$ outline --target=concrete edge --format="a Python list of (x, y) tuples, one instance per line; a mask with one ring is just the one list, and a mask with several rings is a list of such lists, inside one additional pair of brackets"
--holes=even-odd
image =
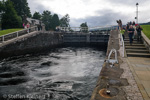
[(147, 93), (145, 92), (144, 87), (141, 83), (137, 75), (136, 76), (136, 72), (135, 72), (133, 67), (129, 61), (127, 57), (126, 60), (131, 71), (133, 75), (139, 89), (142, 95), (144, 100), (148, 100), (149, 97)]
[(21, 40), (27, 38), (31, 36), (33, 36), (37, 34), (39, 34), (39, 32), (37, 31), (36, 31), (26, 34), (23, 35), (9, 40), (4, 42), (5, 43), (1, 43), (0, 46), (1, 47), (2, 47), (11, 43), (13, 43)]
[[(97, 93), (98, 94), (97, 92), (99, 88), (98, 85), (98, 79), (100, 83), (101, 81), (102, 76), (100, 75), (99, 76), (95, 87), (96, 88), (94, 88), (92, 93), (91, 98), (90, 100), (99, 100), (97, 99), (96, 98)], [(120, 60), (121, 56), (119, 50), (120, 52), (120, 46), (119, 44), (119, 49), (117, 50), (118, 54), (117, 53), (117, 58), (119, 62), (121, 61), (122, 62), (117, 64), (120, 66), (120, 64), (122, 64), (123, 63), (121, 59)], [(108, 52), (109, 52), (107, 47), (106, 57), (105, 60), (109, 59), (108, 58)], [(102, 68), (103, 69), (105, 66), (106, 68), (106, 62), (104, 61)], [(109, 46), (110, 39), (112, 39), (110, 36), (109, 38), (108, 44)], [(121, 85), (120, 90), (123, 90), (122, 86)], [(113, 38), (114, 41), (115, 40), (119, 38), (117, 38)], [(118, 32), (120, 31), (117, 31), (119, 37), (120, 32), (119, 34)], [(102, 70), (100, 72), (100, 74), (101, 74)], [(122, 69), (124, 71), (121, 67), (120, 69)], [(127, 99), (126, 97), (125, 100)], [(119, 43), (119, 40), (118, 41)], [(126, 95), (126, 94), (125, 93), (125, 95)], [(120, 98), (120, 100), (121, 100), (121, 99)]]
[[(96, 87), (94, 87), (91, 97), (91, 99), (89, 100), (95, 100), (95, 97), (97, 93), (98, 87), (98, 81), (101, 76), (100, 75), (101, 71), (100, 70), (99, 76), (97, 80)], [(106, 66), (106, 63), (104, 61), (102, 68)]]
[(141, 34), (145, 42), (149, 45), (150, 45), (150, 41), (148, 37), (141, 31)]

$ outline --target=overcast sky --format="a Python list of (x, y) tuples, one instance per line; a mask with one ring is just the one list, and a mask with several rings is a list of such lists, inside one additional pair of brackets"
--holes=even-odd
[(45, 10), (48, 10), (52, 12), (52, 13), (56, 13), (58, 14), (60, 18), (66, 14), (69, 14), (70, 16), (70, 23), (72, 27), (75, 26), (77, 26), (78, 27), (81, 23), (86, 22), (87, 22), (88, 26), (92, 27), (96, 26), (111, 25), (116, 25), (116, 20), (121, 19), (124, 25), (125, 23), (126, 25), (127, 21), (132, 21), (136, 20), (134, 19), (136, 15), (136, 5), (137, 1), (139, 4), (138, 9), (139, 7), (139, 22), (141, 23), (146, 22), (150, 22), (150, 0), (28, 0), (29, 6), (32, 14), (36, 11), (42, 13), (44, 9)]

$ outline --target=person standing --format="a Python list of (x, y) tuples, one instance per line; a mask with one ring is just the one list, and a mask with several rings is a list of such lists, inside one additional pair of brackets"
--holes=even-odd
[(125, 29), (123, 28), (121, 28), (120, 33), (121, 33), (123, 37), (123, 41), (125, 39), (124, 32), (125, 34)]
[(119, 19), (119, 23), (120, 31), (122, 28), (122, 23), (121, 19)]
[(126, 26), (126, 30), (128, 30), (130, 25), (129, 21)]
[(141, 40), (141, 31), (143, 30), (141, 26), (139, 24), (136, 28), (137, 34), (137, 42), (140, 42)]
[(31, 24), (27, 23), (27, 32), (30, 33), (30, 25)]
[(133, 21), (132, 25), (135, 26), (135, 21)]
[(120, 18), (119, 21), (117, 20), (118, 25), (118, 29), (121, 30), (122, 26), (122, 22)]
[(129, 35), (128, 33), (129, 36), (130, 44), (131, 46), (133, 42), (133, 37), (135, 29), (134, 29), (132, 25), (131, 24), (128, 30)]

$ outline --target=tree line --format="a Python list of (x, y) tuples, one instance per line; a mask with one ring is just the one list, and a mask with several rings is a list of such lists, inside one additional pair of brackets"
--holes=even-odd
[(4, 0), (6, 1), (2, 0), (4, 1), (0, 1), (0, 6), (1, 22), (0, 22), (2, 29), (19, 28), (23, 27), (22, 25), (26, 18), (27, 17), (40, 20), (41, 21), (45, 24), (45, 27), (47, 31), (51, 30), (55, 30), (56, 26), (67, 27), (71, 26), (69, 25), (70, 19), (69, 15), (67, 14), (60, 19), (59, 18), (58, 14), (52, 14), (50, 11), (46, 10), (42, 12), (44, 13), (40, 14), (39, 12), (35, 12), (33, 15), (32, 17), (32, 15), (29, 7), (28, 4), (27, 0)]

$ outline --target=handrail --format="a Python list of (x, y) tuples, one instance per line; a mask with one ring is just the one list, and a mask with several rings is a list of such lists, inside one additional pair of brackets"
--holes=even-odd
[(72, 31), (70, 30), (77, 31), (89, 31), (89, 27), (59, 27), (60, 30), (65, 31)]
[(15, 33), (20, 32), (31, 29), (36, 27), (38, 26), (34, 26), (34, 27), (29, 28), (18, 31), (17, 31), (10, 33), (9, 33), (5, 35), (0, 36), (0, 37), (10, 35)]
[(81, 31), (87, 31), (97, 29), (101, 29), (105, 28), (103, 29), (107, 28), (113, 30), (117, 28), (115, 26), (117, 25), (106, 25), (108, 26), (103, 26), (89, 27), (59, 27), (60, 30), (67, 31), (73, 30), (74, 31), (78, 31), (76, 30)]
[(149, 45), (150, 45), (150, 39), (145, 35), (143, 31), (141, 31), (141, 34), (145, 42)]
[[(10, 39), (12, 39), (18, 37), (19, 37), (19, 32), (26, 31), (28, 32), (24, 34), (28, 34), (30, 29), (36, 28), (35, 29), (36, 31), (37, 29), (36, 30), (37, 27), (38, 26), (33, 26), (35, 27), (32, 27), (18, 31), (14, 32), (4, 35), (0, 36), (0, 37), (2, 41), (2, 44), (5, 40), (6, 42), (5, 37), (6, 36), (10, 36), (8, 35), (16, 34), (16, 36)], [(22, 36), (21, 34), (20, 36)], [(8, 40), (10, 40), (9, 38)]]
[(122, 52), (122, 57), (124, 57), (124, 48), (125, 50), (124, 46), (124, 42), (122, 34), (120, 34), (121, 42), (122, 47), (123, 45), (123, 52), (122, 50), (123, 54)]

